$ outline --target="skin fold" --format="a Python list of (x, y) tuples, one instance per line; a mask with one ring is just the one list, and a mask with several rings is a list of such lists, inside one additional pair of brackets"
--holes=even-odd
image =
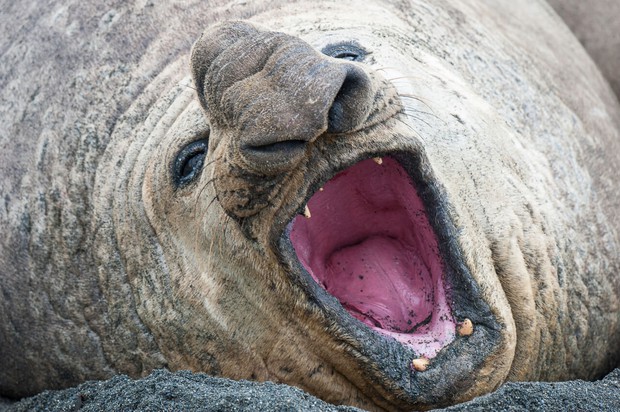
[[(36, 3), (2, 4), (7, 35), (1, 40), (0, 113), (0, 228), (0, 358), (0, 395), (17, 398), (123, 373), (139, 378), (158, 368), (187, 369), (235, 379), (270, 380), (297, 386), (327, 401), (374, 410), (428, 409), (461, 402), (491, 391), (506, 381), (596, 379), (620, 362), (620, 276), (618, 171), (620, 167), (620, 106), (607, 80), (560, 18), (542, 1), (517, 0), (484, 4), (473, 0), (260, 2), (118, 2), (104, 6), (64, 1), (41, 10)], [(369, 165), (405, 175), (418, 197), (418, 213), (426, 213), (425, 233), (434, 236), (426, 254), (438, 257), (439, 274), (430, 282), (444, 301), (445, 331), (433, 352), (395, 339), (354, 316), (309, 273), (290, 235), (313, 197), (337, 175), (373, 158), (383, 159)], [(426, 358), (425, 370), (417, 369), (412, 360)], [(473, 326), (469, 333), (460, 331), (467, 319)], [(315, 210), (315, 219), (330, 215)]]

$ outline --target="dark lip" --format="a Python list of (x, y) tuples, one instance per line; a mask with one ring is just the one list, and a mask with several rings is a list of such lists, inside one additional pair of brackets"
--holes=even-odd
[[(459, 230), (454, 225), (448, 212), (449, 205), (442, 186), (433, 178), (432, 171), (423, 153), (403, 151), (388, 152), (367, 152), (337, 166), (325, 173), (314, 177), (307, 186), (303, 200), (293, 214), (279, 220), (285, 222), (274, 240), (277, 255), (291, 274), (291, 281), (299, 286), (307, 295), (309, 304), (316, 306), (323, 312), (331, 331), (335, 323), (349, 345), (349, 352), (356, 357), (360, 355), (370, 361), (366, 367), (371, 375), (378, 374), (374, 379), (379, 383), (389, 381), (388, 392), (396, 385), (409, 397), (408, 405), (449, 404), (458, 394), (448, 389), (443, 395), (437, 393), (429, 394), (428, 388), (438, 380), (447, 380), (442, 374), (442, 365), (455, 363), (466, 353), (469, 371), (461, 370), (454, 375), (455, 379), (464, 379), (468, 382), (460, 385), (473, 385), (473, 380), (466, 380), (501, 341), (500, 326), (487, 303), (481, 298), (479, 288), (464, 263), (458, 242)], [(337, 174), (366, 159), (388, 156), (394, 158), (406, 171), (420, 194), (439, 242), (441, 256), (445, 264), (444, 281), (451, 287), (450, 306), (454, 319), (458, 322), (468, 318), (476, 325), (474, 334), (465, 338), (457, 336), (454, 341), (445, 346), (432, 361), (430, 369), (423, 373), (416, 373), (411, 366), (411, 362), (416, 356), (413, 350), (394, 340), (379, 334), (350, 315), (342, 306), (338, 300), (317, 284), (298, 259), (290, 238), (291, 225), (296, 216), (303, 213), (305, 206), (316, 191)]]

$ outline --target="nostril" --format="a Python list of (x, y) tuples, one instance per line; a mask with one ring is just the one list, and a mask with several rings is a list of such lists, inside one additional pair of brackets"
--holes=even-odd
[(258, 172), (263, 173), (268, 175), (280, 173), (293, 167), (305, 157), (307, 143), (305, 140), (293, 140), (257, 145), (249, 145), (242, 147), (241, 151), (249, 166)]
[(361, 70), (355, 67), (351, 67), (348, 72), (328, 112), (328, 133), (344, 133), (353, 130), (363, 122), (369, 110), (370, 102), (370, 82), (366, 74)]
[(328, 115), (328, 133), (337, 133), (342, 132), (343, 127), (342, 126), (345, 114), (345, 109), (341, 98), (339, 93), (333, 103), (329, 110)]
[(279, 142), (261, 145), (247, 146), (246, 149), (260, 154), (269, 154), (286, 156), (287, 155), (293, 154), (305, 149), (306, 141), (300, 140), (288, 140)]

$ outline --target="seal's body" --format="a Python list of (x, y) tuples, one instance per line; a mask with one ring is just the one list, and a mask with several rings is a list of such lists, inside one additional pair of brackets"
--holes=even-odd
[[(331, 402), (377, 409), (428, 408), (462, 401), (492, 390), (506, 380), (593, 378), (611, 369), (619, 361), (620, 311), (618, 187), (620, 111), (617, 100), (591, 60), (550, 8), (535, 1), (501, 2), (488, 8), (474, 1), (352, 2), (265, 2), (175, 6), (135, 3), (110, 9), (64, 6), (30, 20), (16, 13), (11, 25), (25, 25), (3, 41), (2, 135), (2, 208), (0, 347), (7, 363), (0, 373), (0, 392), (13, 398), (122, 372), (139, 377), (158, 367), (195, 370), (235, 378), (279, 381), (296, 385)], [(190, 52), (190, 43), (206, 25), (233, 18), (250, 20), (217, 24), (203, 33)]]
[(616, 95), (620, 97), (620, 39), (620, 3), (614, 0), (599, 0), (588, 2), (583, 2), (576, 0), (550, 0), (549, 2), (566, 23), (588, 52), (609, 82)]

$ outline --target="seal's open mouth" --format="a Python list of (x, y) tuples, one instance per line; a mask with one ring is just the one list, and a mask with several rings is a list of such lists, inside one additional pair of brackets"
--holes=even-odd
[(298, 216), (292, 222), (290, 238), (300, 263), (318, 284), (337, 299), (350, 314), (373, 329), (410, 347), (418, 354), (431, 358), (454, 338), (455, 323), (449, 304), (437, 238), (428, 218), (424, 205), (405, 169), (392, 157), (380, 159), (367, 159), (337, 174), (312, 196), (307, 205), (312, 217)]

